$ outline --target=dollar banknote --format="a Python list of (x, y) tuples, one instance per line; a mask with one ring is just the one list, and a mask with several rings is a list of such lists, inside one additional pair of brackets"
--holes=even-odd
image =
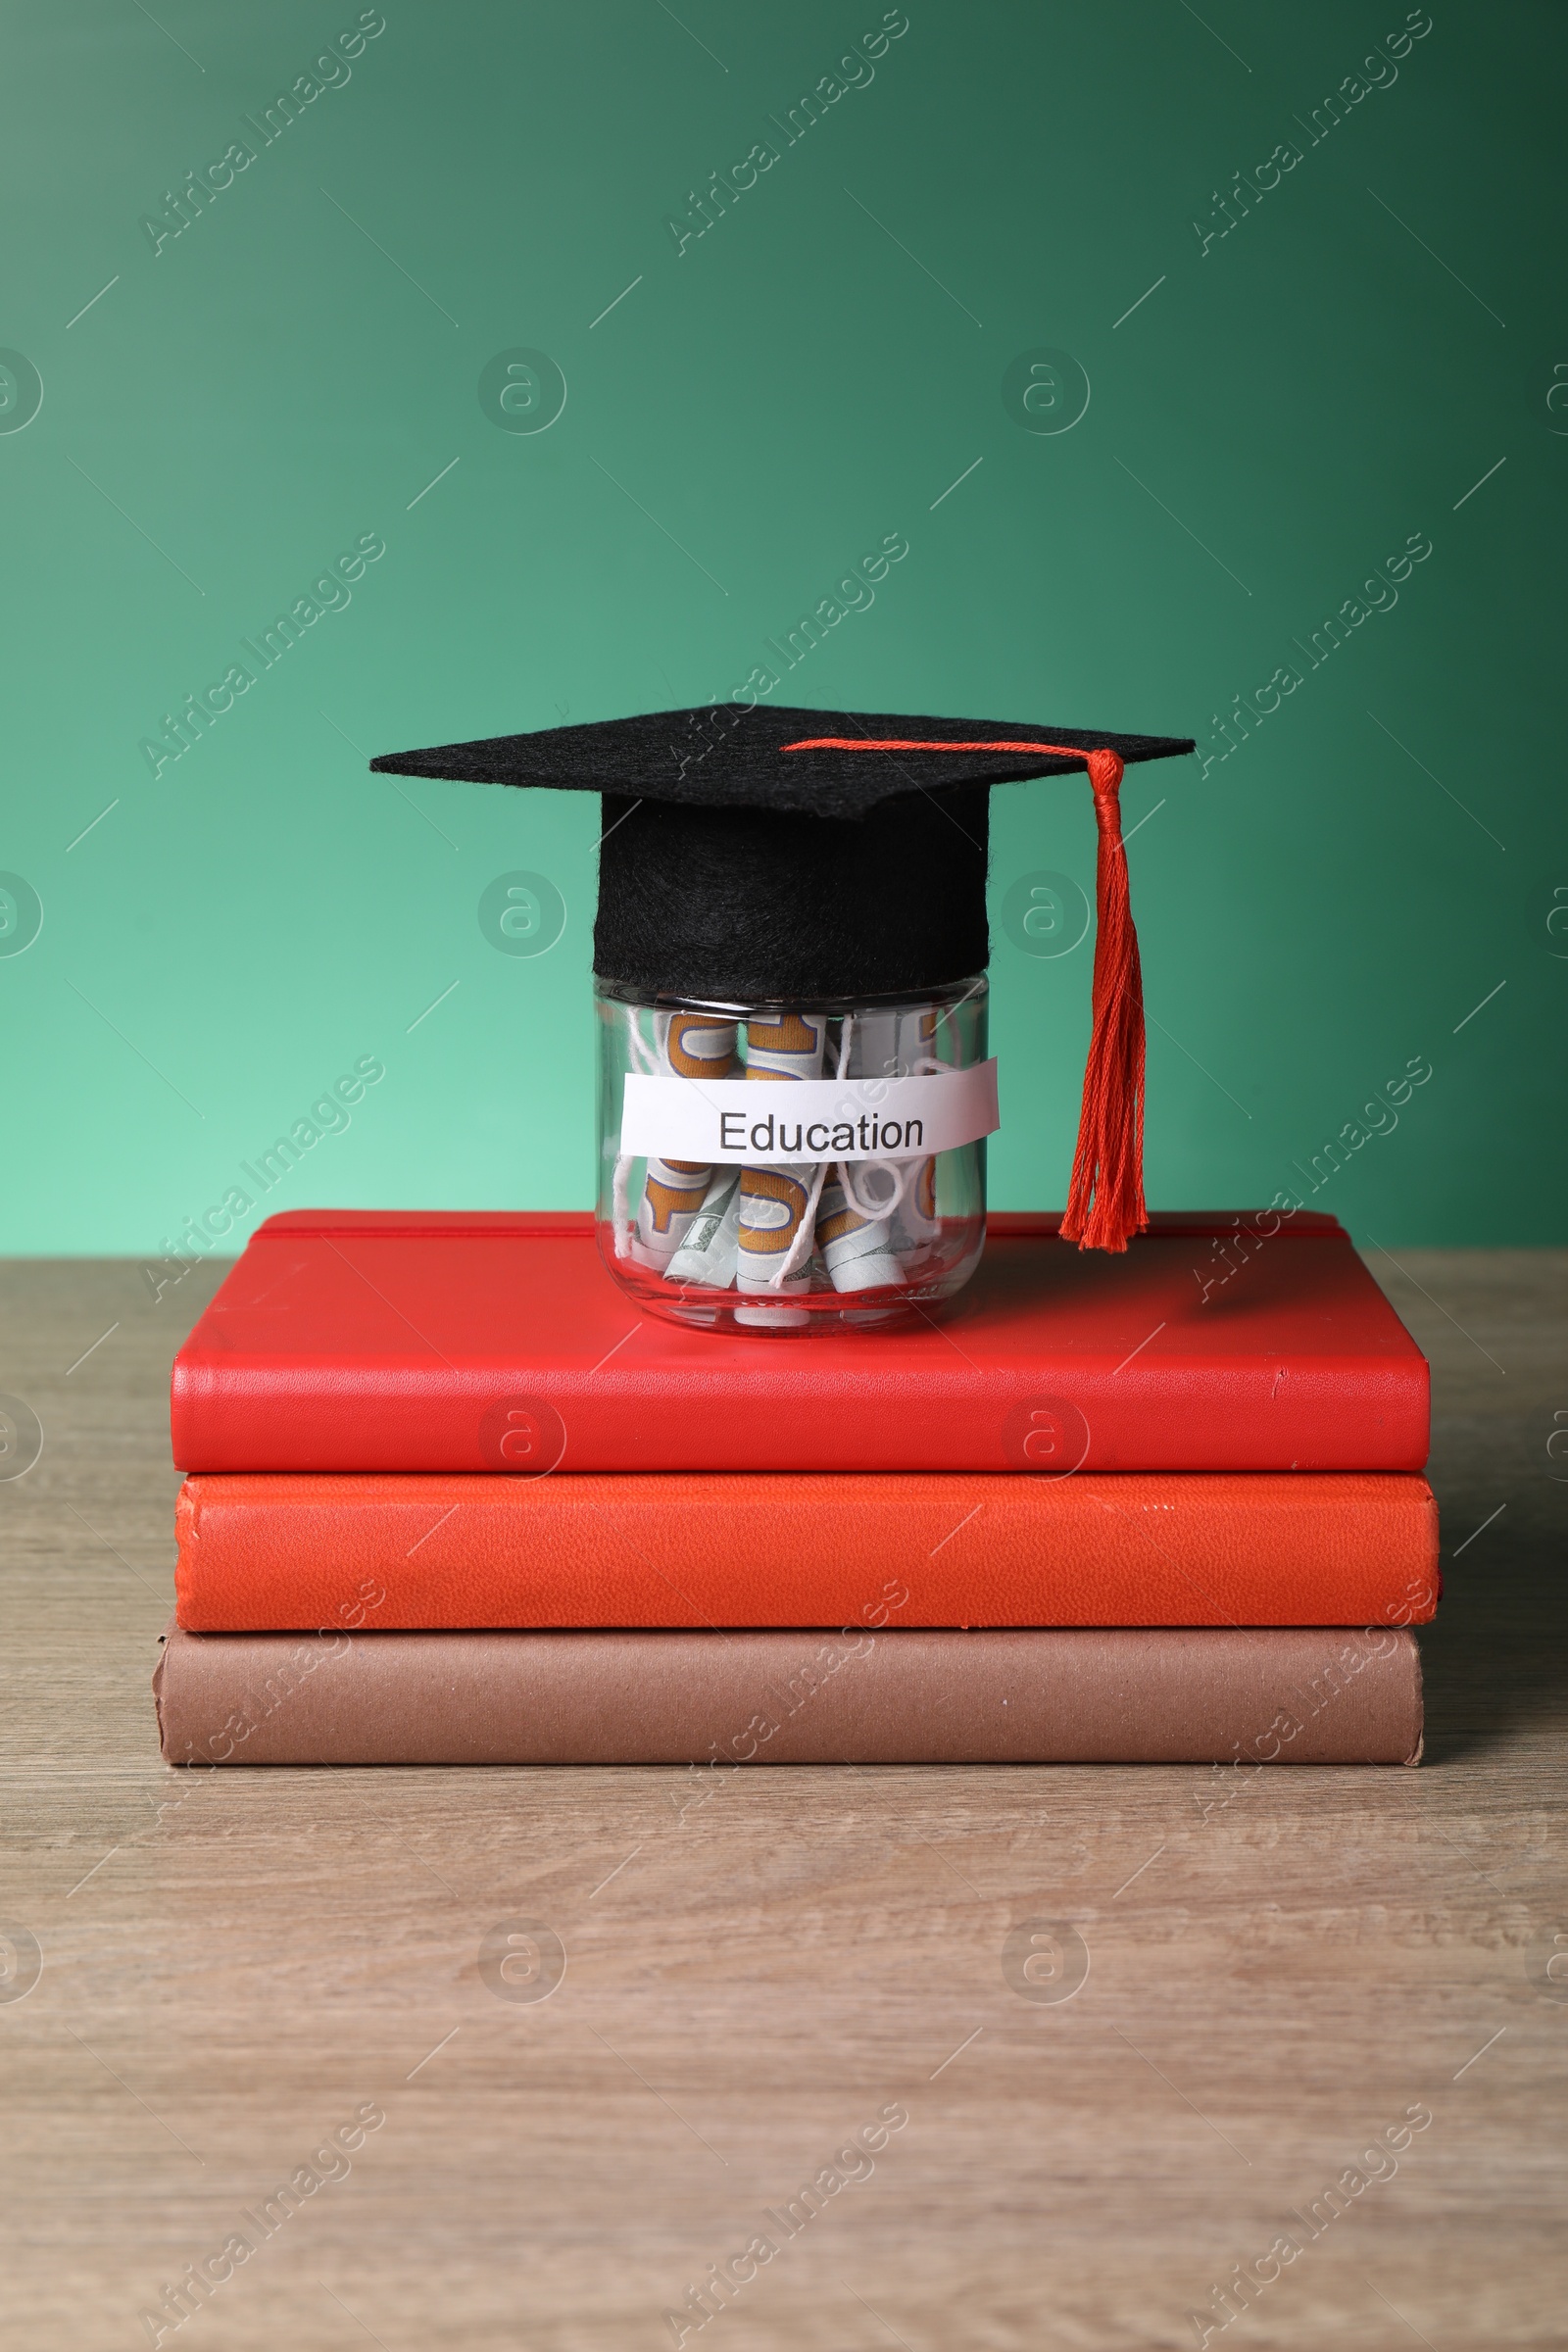
[(684, 1240), (669, 1259), (665, 1272), (669, 1283), (726, 1290), (735, 1282), (738, 1251), (740, 1207), (740, 1169), (728, 1165), (713, 1170), (699, 1212), (691, 1221)]
[[(810, 1251), (816, 1202), (826, 1171), (813, 1163), (781, 1163), (743, 1167), (740, 1178), (736, 1285), (740, 1292), (785, 1298), (810, 1290)], [(783, 1084), (818, 1078), (822, 1072), (828, 1021), (824, 1014), (763, 1010), (752, 1015), (746, 1023), (746, 1078), (752, 1082)], [(807, 1309), (771, 1305), (736, 1308), (737, 1322), (770, 1324), (807, 1321)]]
[[(629, 1249), (633, 1261), (651, 1271), (667, 1274), (672, 1259), (687, 1241), (703, 1209), (714, 1170), (705, 1164), (649, 1157)], [(653, 1017), (653, 1062), (656, 1072), (695, 1081), (728, 1078), (737, 1067), (737, 1022), (706, 1014), (656, 1010)], [(636, 1008), (627, 1008), (635, 1024)]]
[(864, 1217), (851, 1204), (839, 1166), (830, 1168), (820, 1196), (815, 1228), (815, 1243), (834, 1289), (840, 1293), (900, 1285), (906, 1277), (899, 1256), (895, 1254), (890, 1219)]

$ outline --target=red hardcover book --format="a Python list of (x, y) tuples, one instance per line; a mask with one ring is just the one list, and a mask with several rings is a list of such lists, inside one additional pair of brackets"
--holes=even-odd
[(947, 1310), (905, 1328), (852, 1335), (746, 1336), (690, 1331), (638, 1314), (602, 1266), (587, 1213), (299, 1211), (270, 1218), (258, 1231), (175, 1359), (172, 1387), (173, 1458), (185, 1470), (215, 1472), (726, 1472), (1419, 1471), (1428, 1457), (1428, 1366), (1335, 1219), (1314, 1214), (1162, 1215), (1118, 1257), (1063, 1246), (1054, 1216), (993, 1215), (979, 1271)]
[(186, 1479), (177, 1506), (176, 1612), (182, 1628), (212, 1633), (306, 1629), (921, 1627), (1405, 1626), (1431, 1617), (1438, 1597), (1438, 1509), (1423, 1477), (1385, 1474), (871, 1475), (792, 1474), (544, 1476), (197, 1475)]

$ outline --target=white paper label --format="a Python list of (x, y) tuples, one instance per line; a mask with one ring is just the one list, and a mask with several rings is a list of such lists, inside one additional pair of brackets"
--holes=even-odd
[(620, 1152), (706, 1166), (802, 1164), (841, 1160), (918, 1158), (977, 1141), (999, 1129), (997, 1062), (993, 1059), (962, 1070), (901, 1078), (851, 1078), (767, 1082), (743, 1079), (704, 1080), (631, 1073), (625, 1079)]

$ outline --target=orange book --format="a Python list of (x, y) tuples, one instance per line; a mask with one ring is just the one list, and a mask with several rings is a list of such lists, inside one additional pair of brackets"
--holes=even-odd
[(198, 1475), (186, 1479), (177, 1503), (177, 1618), (186, 1631), (911, 1626), (1071, 1627), (1407, 1625), (1431, 1618), (1439, 1595), (1437, 1507), (1425, 1479), (1409, 1474), (741, 1475)]

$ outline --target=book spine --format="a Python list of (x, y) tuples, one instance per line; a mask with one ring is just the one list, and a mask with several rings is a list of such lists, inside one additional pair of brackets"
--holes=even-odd
[[(759, 1378), (742, 1407), (716, 1403), (704, 1388), (660, 1377), (624, 1396), (575, 1376), (551, 1375), (548, 1397), (569, 1429), (572, 1470), (595, 1474), (690, 1472), (997, 1473), (1017, 1466), (1006, 1451), (1008, 1415), (1036, 1402), (1038, 1382), (988, 1380), (977, 1394), (959, 1369), (914, 1394), (885, 1383), (869, 1396), (848, 1381)], [(1152, 1405), (1110, 1373), (1074, 1374), (1072, 1396), (1089, 1432), (1084, 1469), (1107, 1472), (1420, 1472), (1429, 1458), (1428, 1367), (1412, 1352), (1341, 1369), (1295, 1368), (1283, 1383), (1277, 1365), (1193, 1371)], [(174, 1461), (185, 1472), (467, 1474), (497, 1467), (484, 1451), (483, 1421), (496, 1385), (465, 1382), (461, 1393), (411, 1376), (380, 1395), (365, 1393), (343, 1369), (294, 1366), (283, 1380), (274, 1366), (191, 1352), (175, 1364), (172, 1402)]]
[(788, 1627), (868, 1625), (877, 1614), (902, 1626), (1411, 1625), (1432, 1615), (1438, 1596), (1436, 1502), (1420, 1477), (1379, 1476), (929, 1476), (197, 1477), (185, 1481), (176, 1507), (178, 1623), (204, 1633), (298, 1629)]
[(154, 1682), (164, 1756), (170, 1764), (659, 1764), (1088, 1762), (1221, 1764), (1415, 1763), (1421, 1747), (1420, 1659), (1407, 1631), (1362, 1637), (1352, 1664), (1343, 1630), (864, 1632), (853, 1642), (773, 1631), (735, 1635), (659, 1633), (357, 1635), (312, 1645), (290, 1636), (200, 1636), (170, 1629)]

